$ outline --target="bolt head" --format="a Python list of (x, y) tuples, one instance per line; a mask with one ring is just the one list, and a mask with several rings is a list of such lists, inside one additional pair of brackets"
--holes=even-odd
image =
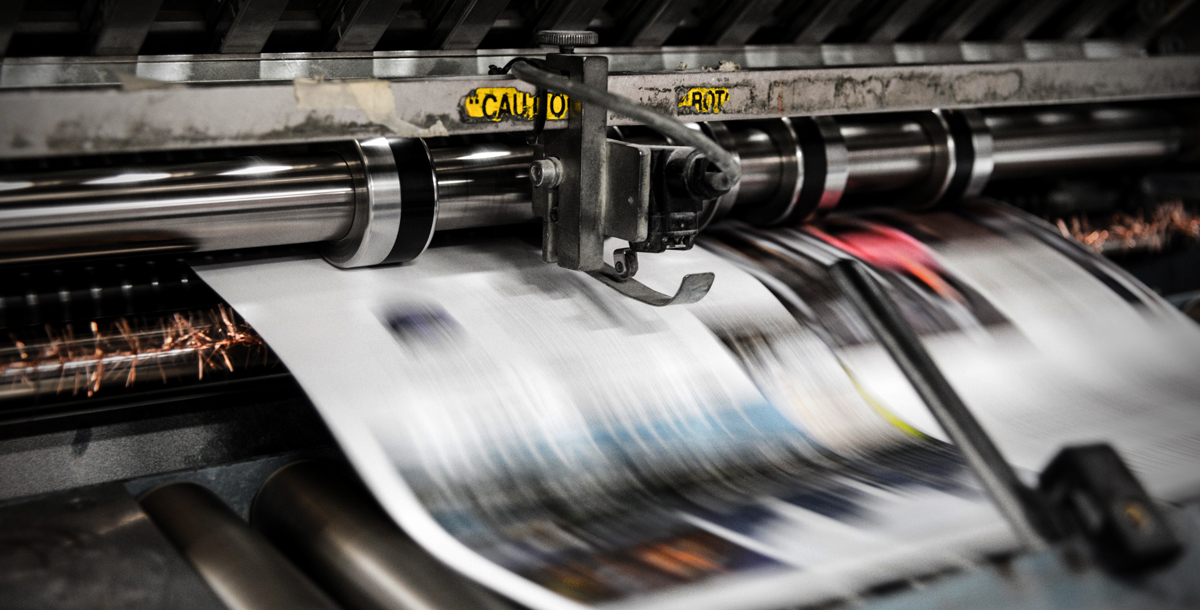
[(531, 184), (536, 187), (552, 188), (556, 187), (561, 183), (562, 175), (562, 168), (561, 163), (555, 158), (548, 158), (534, 161), (530, 166), (529, 172)]

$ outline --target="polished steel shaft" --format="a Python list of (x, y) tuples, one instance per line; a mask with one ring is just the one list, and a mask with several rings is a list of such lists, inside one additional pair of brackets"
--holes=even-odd
[(354, 482), (354, 475), (345, 466), (308, 461), (290, 464), (274, 474), (260, 489), (253, 506), (251, 520), (271, 540), (349, 610), (446, 610), (464, 608), (483, 610), (512, 610), (509, 606), (474, 583), (444, 566), (398, 528), (364, 488)]
[[(0, 177), (0, 262), (170, 249), (201, 251), (338, 240), (349, 234), (363, 200), (362, 161), (351, 154), (332, 152), (291, 157), (258, 157), (170, 166), (86, 169)], [(1105, 108), (985, 111), (977, 126), (994, 142), (982, 181), (1159, 162), (1180, 152), (1183, 134), (1173, 116), (1153, 108)], [(947, 133), (931, 112), (896, 115), (838, 117), (835, 128), (844, 159), (844, 193), (856, 201), (879, 199), (908, 205), (936, 191), (957, 170), (947, 164)], [(533, 219), (528, 178), (533, 148), (494, 143), (433, 148), (428, 155), (437, 184), (437, 231), (519, 223)], [(789, 199), (800, 196), (800, 185), (819, 178), (792, 127), (780, 128), (780, 121), (726, 123), (743, 168), (743, 178), (733, 205), (734, 214), (761, 206), (786, 208)], [(793, 221), (785, 214), (765, 214), (763, 222)]]
[(933, 169), (933, 147), (928, 136), (920, 123), (911, 119), (898, 119), (886, 117), (850, 117), (839, 121), (839, 127), (848, 152), (848, 173), (846, 192), (859, 194), (897, 191), (909, 188), (924, 180)]
[(437, 230), (448, 230), (520, 223), (533, 219), (529, 178), (529, 167), (535, 156), (532, 147), (497, 144), (479, 144), (471, 147), (450, 147), (433, 149), (430, 153), (437, 177), (438, 205)]
[(205, 488), (191, 482), (175, 482), (153, 489), (139, 499), (142, 507), (155, 523), (196, 569), (228, 607), (237, 610), (272, 610), (282, 608), (301, 610), (339, 610), (337, 605), (290, 563), (258, 532), (243, 521), (214, 494)]
[(90, 255), (113, 250), (170, 245), (201, 251), (335, 240), (346, 234), (353, 220), (355, 195), (350, 169), (343, 157), (335, 153), (284, 158), (255, 157), (169, 166), (148, 166), (89, 169), (0, 177), (0, 261), (34, 258), (46, 253)]
[(1126, 108), (1099, 108), (1076, 110), (1046, 110), (1030, 112), (997, 111), (985, 115), (985, 121), (995, 140), (993, 179), (1016, 178), (1084, 170), (1100, 170), (1163, 162), (1179, 152), (1184, 140), (1182, 130), (1168, 113), (1152, 109)]

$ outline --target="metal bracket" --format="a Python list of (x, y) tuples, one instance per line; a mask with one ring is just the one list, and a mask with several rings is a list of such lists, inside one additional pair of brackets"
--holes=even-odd
[(624, 295), (644, 303), (658, 307), (673, 305), (696, 303), (706, 296), (715, 278), (715, 274), (711, 272), (684, 275), (680, 286), (673, 296), (664, 294), (628, 277), (624, 278), (611, 266), (605, 265), (603, 270), (590, 272), (589, 275)]
[[(706, 192), (693, 184), (707, 176), (708, 159), (695, 148), (676, 146), (647, 146), (606, 139), (607, 108), (597, 103), (585, 103), (571, 96), (567, 128), (544, 134), (544, 144), (538, 147), (530, 172), (533, 189), (533, 212), (543, 220), (543, 260), (571, 269), (584, 271), (627, 296), (655, 306), (696, 302), (708, 293), (714, 277), (711, 273), (686, 276), (675, 295), (662, 294), (631, 279), (637, 271), (637, 251), (689, 250), (698, 231)], [(545, 70), (596, 91), (607, 91), (607, 57), (575, 55), (565, 47), (561, 53), (548, 54), (544, 62)], [(585, 44), (595, 36), (590, 33), (546, 32), (539, 40), (563, 46), (567, 42)], [(603, 262), (604, 238), (615, 237), (630, 241), (630, 247), (617, 251), (616, 268)]]

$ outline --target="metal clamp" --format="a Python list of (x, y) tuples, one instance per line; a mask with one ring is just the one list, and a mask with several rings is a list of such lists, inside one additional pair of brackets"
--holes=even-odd
[(396, 163), (387, 139), (382, 137), (363, 141), (354, 141), (354, 151), (358, 155), (345, 159), (351, 167), (355, 184), (355, 217), (347, 235), (327, 246), (323, 253), (326, 260), (338, 267), (349, 268), (375, 265), (384, 262), (396, 244), (401, 218), (401, 185)]
[(395, 243), (383, 263), (398, 263), (409, 262), (424, 252), (435, 233), (438, 213), (438, 195), (437, 178), (428, 148), (424, 140), (417, 138), (394, 138), (388, 140), (396, 166), (401, 188), (402, 214)]
[(839, 126), (832, 117), (822, 116), (809, 118), (792, 119), (791, 124), (801, 144), (803, 152), (802, 158), (804, 167), (801, 189), (795, 208), (784, 222), (789, 224), (809, 221), (821, 214), (827, 213), (837, 206), (845, 189), (849, 174), (848, 168), (849, 154)]
[(944, 117), (954, 141), (957, 164), (955, 173), (945, 197), (957, 199), (978, 197), (990, 179), (994, 166), (994, 139), (981, 113), (973, 108), (944, 113)]
[(426, 144), (419, 138), (381, 138), (354, 142), (354, 156), (343, 155), (351, 169), (355, 185), (355, 214), (350, 230), (344, 237), (327, 245), (323, 252), (325, 259), (337, 267), (350, 268), (411, 261), (423, 252), (430, 242), (435, 229), (438, 204), (436, 178)]
[(933, 153), (932, 167), (927, 181), (913, 190), (904, 197), (901, 205), (906, 207), (924, 209), (933, 207), (945, 197), (955, 177), (958, 166), (957, 146), (943, 112), (939, 110), (919, 113), (917, 119), (928, 139)]

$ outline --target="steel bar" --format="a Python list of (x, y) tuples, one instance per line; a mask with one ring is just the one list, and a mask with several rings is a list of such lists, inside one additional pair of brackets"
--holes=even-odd
[[(136, 169), (100, 168), (0, 177), (0, 260), (27, 260), (104, 253), (131, 243), (202, 251), (348, 239), (363, 202), (378, 194), (356, 182), (361, 161), (346, 162), (354, 156), (329, 153), (294, 157), (254, 158)], [(822, 118), (829, 131), (795, 130), (812, 122), (808, 119), (722, 122), (725, 148), (739, 158), (743, 177), (731, 201), (751, 222), (774, 223), (788, 217), (805, 183), (820, 184), (827, 177), (805, 167), (832, 145), (839, 150), (837, 189), (856, 201), (883, 193), (910, 206), (936, 202), (956, 176), (950, 140), (970, 148), (987, 139), (987, 172), (965, 167), (959, 179), (975, 185), (975, 192), (990, 178), (1009, 178), (1163, 162), (1178, 154), (1184, 142), (1183, 129), (1173, 114), (1153, 109), (1105, 107), (1069, 110), (975, 110), (976, 120), (959, 127), (968, 131), (952, 137), (948, 125), (931, 112)], [(399, 178), (400, 190), (428, 180), (429, 214), (436, 207), (435, 227), (417, 226), (419, 246), (426, 244), (431, 231), (514, 224), (533, 218), (528, 177), (533, 154), (529, 146), (485, 142), (431, 149), (424, 171)], [(404, 195), (405, 205), (416, 205), (417, 199)]]
[(326, 45), (327, 49), (340, 52), (355, 51), (372, 51), (386, 31), (403, 3), (403, 0), (345, 0), (337, 9), (330, 25)]
[(257, 53), (261, 52), (286, 6), (289, 0), (226, 0), (220, 8), (220, 14), (215, 31), (215, 48), (222, 53)]
[(213, 590), (229, 607), (244, 610), (290, 608), (300, 610), (337, 610), (337, 605), (290, 563), (258, 532), (243, 521), (213, 493), (195, 483), (179, 482), (157, 487), (141, 497), (140, 504), (154, 522), (196, 569)]
[(380, 610), (398, 608), (414, 610), (447, 610), (461, 608), (474, 608), (482, 610), (509, 610), (509, 606), (471, 581), (445, 567), (401, 531), (382, 510), (367, 491), (354, 483), (354, 474), (343, 466), (308, 461), (293, 463), (276, 472), (260, 489), (252, 509), (251, 521), (346, 608), (353, 610)]
[[(6, 59), (0, 67), (0, 89), (70, 87), (122, 87), (122, 77), (132, 76), (165, 84), (205, 83), (212, 84), (285, 84), (300, 78), (353, 79), (391, 79), (486, 75), (490, 65), (503, 65), (515, 57), (543, 57), (546, 49), (343, 52), (245, 55), (90, 57), (15, 57)], [(692, 70), (717, 69), (722, 61), (729, 61), (748, 69), (805, 69), (833, 65), (857, 65), (885, 63), (992, 63), (1025, 60), (1044, 61), (1050, 57), (1090, 59), (1143, 58), (1143, 48), (1127, 42), (1093, 40), (1069, 42), (1039, 41), (1036, 49), (1025, 43), (970, 42), (952, 44), (934, 43), (902, 43), (894, 45), (758, 45), (735, 48), (693, 47), (669, 47), (660, 49), (590, 48), (588, 53), (607, 56), (613, 72), (657, 72), (677, 69), (682, 62)], [(924, 58), (915, 62), (905, 58)]]
[(101, 0), (91, 18), (89, 27), (92, 41), (92, 52), (96, 55), (137, 55), (164, 0)]
[(898, 120), (852, 119), (838, 123), (848, 152), (848, 172), (846, 192), (859, 194), (906, 190), (926, 180), (933, 168), (934, 158), (933, 147), (928, 136), (918, 121), (910, 119)]
[(431, 157), (437, 176), (438, 202), (437, 230), (447, 230), (513, 224), (529, 221), (534, 218), (531, 206), (529, 175), (529, 168), (535, 154), (531, 147), (484, 144), (467, 147), (440, 148), (431, 150)]
[(993, 180), (1046, 174), (1050, 167), (1056, 172), (1091, 170), (1098, 171), (1110, 168), (1143, 165), (1163, 161), (1178, 153), (1183, 143), (1183, 132), (1169, 115), (1154, 110), (1107, 108), (1073, 112), (1049, 110), (1029, 113), (993, 112), (985, 115), (985, 121), (994, 138), (994, 161)]
[(50, 250), (73, 254), (82, 252), (97, 254), (130, 244), (177, 244), (188, 249), (207, 250), (333, 240), (349, 232), (354, 212), (355, 190), (349, 165), (336, 153), (292, 158), (255, 158), (160, 167), (102, 168), (6, 177), (0, 183), (0, 245), (4, 258), (17, 258)]
[[(50, 90), (0, 92), (0, 159), (27, 158), (106, 152), (277, 144), (381, 136), (424, 137), (455, 134), (517, 132), (532, 129), (532, 121), (464, 117), (466, 99), (479, 88), (510, 87), (533, 95), (534, 87), (503, 77), (349, 83), (304, 81), (278, 85), (238, 85), (122, 91)], [(997, 63), (984, 66), (958, 64), (709, 72), (680, 72), (609, 75), (609, 90), (692, 122), (882, 112), (1182, 98), (1200, 94), (1200, 56)], [(699, 114), (680, 106), (677, 92), (698, 88), (728, 88), (728, 99), (718, 114)], [(372, 102), (367, 109), (340, 101), (361, 94)], [(631, 124), (628, 120), (610, 114), (609, 125)], [(563, 121), (551, 120), (546, 129), (561, 129)]]
[(830, 266), (830, 276), (866, 321), (872, 332), (894, 360), (974, 471), (996, 507), (1009, 523), (1018, 539), (1028, 550), (1039, 550), (1058, 538), (1059, 533), (1047, 506), (1040, 502), (1034, 492), (1025, 486), (938, 368), (914, 331), (904, 318), (871, 271), (858, 260), (842, 260)]

